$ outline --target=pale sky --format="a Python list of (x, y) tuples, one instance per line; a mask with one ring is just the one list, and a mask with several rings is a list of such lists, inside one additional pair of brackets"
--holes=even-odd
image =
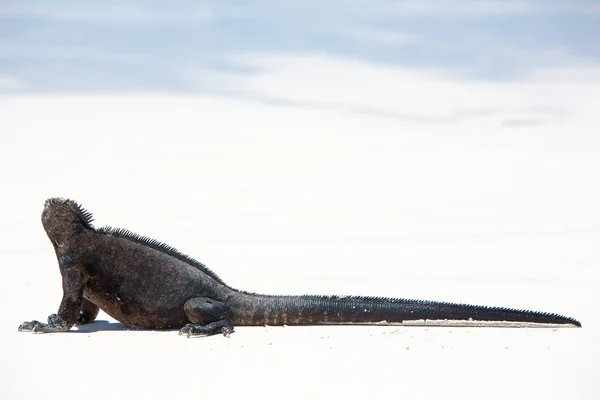
[(239, 58), (267, 54), (271, 56), (293, 56), (304, 60), (315, 56), (356, 62), (383, 68), (404, 68), (442, 71), (451, 75), (468, 79), (509, 81), (518, 79), (539, 68), (565, 68), (596, 67), (600, 61), (600, 48), (596, 40), (600, 35), (600, 4), (595, 1), (502, 1), (484, 0), (422, 1), (340, 0), (325, 1), (253, 1), (249, 6), (247, 2), (196, 1), (158, 2), (138, 1), (8, 1), (0, 2), (0, 92), (109, 92), (142, 91), (209, 92), (223, 89), (197, 78), (198, 72), (226, 72), (240, 79), (251, 78), (268, 68), (259, 62), (248, 65)]

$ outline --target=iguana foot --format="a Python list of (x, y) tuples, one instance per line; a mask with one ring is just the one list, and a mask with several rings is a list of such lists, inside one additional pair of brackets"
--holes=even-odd
[(225, 326), (221, 328), (221, 332), (225, 337), (229, 337), (231, 333), (234, 333), (233, 326)]
[(44, 324), (36, 320), (32, 320), (34, 321), (26, 321), (19, 325), (18, 330), (18, 331), (23, 332), (32, 332), (36, 333)]
[(233, 325), (228, 316), (229, 307), (224, 303), (210, 298), (200, 297), (188, 299), (184, 305), (184, 310), (186, 315), (191, 323), (183, 327), (178, 334), (183, 335), (187, 335), (187, 337), (196, 336), (207, 336), (221, 333), (227, 337), (233, 332)]
[(40, 333), (59, 332), (67, 332), (70, 328), (69, 324), (61, 318), (56, 315), (57, 314), (53, 314), (48, 317), (48, 323), (46, 324), (40, 322), (35, 320), (31, 321), (27, 321), (21, 324), (18, 328), (19, 331), (24, 332)]
[(186, 335), (188, 338), (194, 336), (208, 336), (220, 333), (227, 337), (234, 331), (232, 325), (227, 321), (218, 321), (205, 325), (189, 324), (185, 325), (179, 332), (179, 335)]

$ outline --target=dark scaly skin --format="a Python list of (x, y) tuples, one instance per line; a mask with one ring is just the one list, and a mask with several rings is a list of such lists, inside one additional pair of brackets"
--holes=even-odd
[(506, 321), (582, 326), (577, 320), (556, 314), (501, 308), (405, 299), (350, 296), (269, 296), (239, 291), (228, 286), (213, 272), (197, 261), (160, 242), (120, 229), (93, 227), (91, 214), (72, 200), (53, 198), (46, 201), (42, 217), (43, 226), (55, 249), (63, 282), (63, 297), (57, 313), (49, 316), (47, 324), (36, 321), (25, 322), (19, 326), (19, 331), (48, 332), (66, 332), (75, 324), (93, 323), (100, 308), (117, 320), (130, 326), (151, 329), (180, 329), (180, 334), (195, 335), (230, 334), (235, 325), (302, 325), (315, 324), (400, 322), (420, 320)]

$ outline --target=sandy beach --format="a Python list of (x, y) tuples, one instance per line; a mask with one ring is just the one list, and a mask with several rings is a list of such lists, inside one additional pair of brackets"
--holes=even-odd
[[(570, 291), (558, 289), (559, 284), (548, 284), (542, 280), (529, 284), (531, 290), (524, 290), (518, 279), (505, 284), (511, 290), (494, 289), (501, 293), (522, 293), (521, 304), (542, 303), (545, 295), (550, 310), (561, 310), (582, 319), (582, 329), (416, 327), (388, 326), (238, 327), (228, 339), (221, 336), (187, 339), (172, 331), (151, 331), (131, 330), (101, 313), (98, 322), (64, 334), (29, 334), (17, 332), (16, 327), (23, 319), (40, 318), (53, 311), (60, 297), (60, 285), (51, 258), (14, 256), (2, 258), (18, 269), (9, 275), (3, 270), (2, 298), (6, 314), (0, 327), (6, 348), (2, 363), (2, 398), (36, 398), (47, 395), (59, 399), (58, 389), (91, 399), (144, 397), (157, 398), (187, 396), (198, 391), (209, 397), (226, 395), (255, 398), (349, 398), (395, 396), (418, 398), (457, 396), (468, 399), (487, 398), (565, 398), (594, 399), (598, 390), (597, 375), (598, 339), (597, 303), (588, 304), (597, 286), (583, 280), (567, 280)], [(424, 295), (453, 286), (478, 301), (477, 290), (440, 279), (438, 284), (430, 286)], [(287, 280), (281, 277), (270, 282), (276, 287)], [(341, 278), (337, 284), (353, 286), (346, 278)]]
[[(506, 128), (496, 119), (457, 126), (425, 126), (381, 117), (317, 111), (198, 96), (24, 96), (0, 97), (2, 204), (0, 254), (0, 300), (3, 312), (0, 332), (5, 348), (0, 365), (0, 397), (4, 399), (77, 396), (90, 399), (175, 398), (181, 397), (308, 398), (495, 398), (596, 399), (598, 394), (599, 322), (598, 278), (600, 217), (599, 140), (590, 113), (562, 125)], [(132, 331), (102, 313), (96, 323), (62, 334), (17, 333), (19, 323), (56, 312), (62, 291), (55, 255), (39, 221), (44, 199), (54, 196), (71, 197), (95, 214), (96, 224), (123, 227), (164, 241), (202, 261), (234, 287), (268, 294), (362, 294), (452, 301), (550, 311), (580, 319), (583, 329), (485, 328), (378, 326), (240, 327), (231, 336), (187, 339), (172, 331)]]

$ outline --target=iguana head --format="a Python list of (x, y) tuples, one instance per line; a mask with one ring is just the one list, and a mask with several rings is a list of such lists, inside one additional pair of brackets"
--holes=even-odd
[(60, 198), (51, 198), (46, 200), (43, 212), (41, 217), (44, 228), (48, 236), (54, 245), (61, 248), (63, 244), (69, 237), (86, 229), (94, 229), (91, 223), (93, 220), (92, 214), (83, 208), (76, 202), (72, 200)]

